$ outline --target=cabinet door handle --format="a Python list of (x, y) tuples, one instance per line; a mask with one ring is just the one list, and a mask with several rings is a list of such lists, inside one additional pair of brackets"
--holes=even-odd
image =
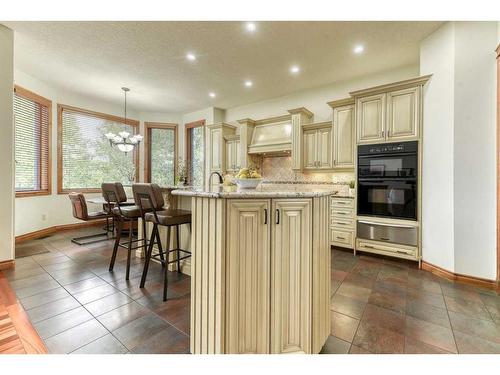
[(382, 129), (382, 137), (384, 137), (385, 133), (384, 129), (383, 131)]
[(365, 249), (366, 248), (374, 249), (374, 247), (370, 245), (364, 245)]
[(280, 224), (280, 213), (279, 209), (276, 209), (276, 224)]
[(345, 239), (345, 237), (343, 237), (337, 236), (336, 239), (346, 240)]
[(267, 218), (268, 214), (267, 209), (264, 209), (264, 224), (267, 224)]

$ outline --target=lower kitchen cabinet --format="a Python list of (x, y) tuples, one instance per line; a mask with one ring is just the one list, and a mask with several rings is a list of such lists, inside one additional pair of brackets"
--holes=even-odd
[(330, 203), (330, 244), (334, 246), (343, 247), (353, 249), (354, 247), (355, 230), (354, 207), (354, 199), (350, 198), (344, 198), (333, 196), (331, 196)]
[(219, 199), (194, 197), (192, 202), (193, 220), (192, 242), (193, 246), (192, 275), (191, 336), (191, 352), (198, 353), (319, 353), (330, 332), (329, 302), (330, 298), (330, 248), (328, 242), (329, 195), (311, 198)]

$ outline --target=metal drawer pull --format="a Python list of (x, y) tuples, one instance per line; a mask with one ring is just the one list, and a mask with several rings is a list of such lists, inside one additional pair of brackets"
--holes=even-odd
[(417, 228), (414, 226), (407, 225), (393, 224), (379, 223), (375, 222), (360, 220), (358, 220), (358, 223), (366, 224), (371, 225), (385, 226), (401, 228), (406, 228), (410, 229)]
[(268, 215), (267, 209), (264, 209), (264, 224), (267, 224), (267, 213)]
[(370, 245), (364, 245), (365, 248), (375, 249), (375, 247)]
[(397, 253), (406, 254), (407, 254), (407, 252), (400, 250), (396, 250)]
[(337, 239), (345, 240), (346, 238), (338, 236), (336, 236), (336, 240)]

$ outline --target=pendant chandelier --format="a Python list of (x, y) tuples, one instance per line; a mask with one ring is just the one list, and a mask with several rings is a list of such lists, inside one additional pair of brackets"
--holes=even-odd
[[(105, 134), (105, 137), (109, 140), (111, 147), (115, 146), (121, 151), (125, 153), (132, 151), (135, 147), (139, 145), (143, 138), (143, 136), (139, 134), (134, 135), (130, 136), (130, 133), (126, 131), (123, 131), (116, 134), (110, 132)], [(122, 87), (124, 94), (124, 111), (125, 125), (127, 122), (127, 93), (131, 90), (126, 87)]]

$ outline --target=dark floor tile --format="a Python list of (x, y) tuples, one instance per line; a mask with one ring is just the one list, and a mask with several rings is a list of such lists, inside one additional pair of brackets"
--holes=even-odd
[(330, 335), (324, 345), (320, 353), (321, 354), (347, 354), (349, 351), (351, 344), (336, 337)]
[(362, 276), (367, 278), (376, 279), (380, 271), (381, 266), (377, 263), (364, 261), (358, 261), (356, 265), (352, 268), (351, 274), (354, 274)]
[[(145, 294), (143, 297), (136, 299), (136, 302), (152, 310), (157, 308), (163, 304), (163, 288), (155, 291), (151, 293)], [(171, 289), (167, 289), (167, 299), (175, 299), (181, 297), (180, 295), (175, 292)]]
[(415, 318), (437, 324), (446, 328), (451, 328), (447, 310), (435, 307), (431, 305), (421, 303), (414, 301), (408, 301), (406, 308), (406, 314)]
[(453, 354), (449, 352), (440, 348), (430, 345), (418, 340), (414, 339), (410, 337), (405, 337), (405, 346), (404, 353), (407, 354)]
[(148, 314), (149, 310), (135, 302), (131, 302), (102, 315), (97, 318), (109, 331), (113, 331), (139, 318)]
[(112, 287), (111, 285), (105, 284), (85, 291), (74, 294), (74, 296), (79, 302), (83, 304), (87, 304), (94, 301), (109, 295), (116, 293), (118, 290)]
[(25, 288), (31, 287), (47, 281), (53, 280), (53, 279), (49, 274), (45, 273), (21, 279), (10, 282), (10, 286), (16, 291)]
[(361, 322), (353, 341), (353, 345), (361, 348), (373, 353), (403, 353), (404, 349), (404, 336), (401, 334), (379, 326)]
[(457, 331), (454, 332), (459, 353), (464, 354), (500, 354), (500, 344), (471, 335)]
[(440, 284), (444, 295), (449, 297), (478, 302), (481, 302), (480, 294), (473, 288), (461, 284), (443, 280)]
[(347, 272), (339, 270), (332, 269), (331, 272), (331, 276), (332, 280), (336, 280), (342, 282), (348, 274)]
[(489, 306), (487, 305), (486, 307), (491, 316), (494, 321), (499, 321), (500, 319), (500, 306)]
[(500, 344), (500, 327), (492, 321), (479, 319), (451, 311), (449, 311), (450, 320), (453, 328), (454, 332), (458, 331), (472, 335)]
[(349, 354), (373, 354), (373, 353), (365, 349), (355, 345), (351, 345), (351, 346), (349, 350)]
[(331, 310), (330, 315), (330, 323), (331, 335), (348, 342), (352, 342), (358, 326), (360, 320), (336, 312)]
[(106, 313), (126, 304), (132, 302), (133, 300), (121, 292), (117, 292), (84, 305), (84, 306), (90, 313), (96, 317)]
[(179, 295), (185, 295), (191, 293), (191, 280), (190, 278), (188, 279), (184, 279), (173, 283), (169, 283), (168, 287), (170, 290), (170, 288)]
[(344, 282), (339, 288), (336, 293), (341, 295), (362, 301), (367, 302), (369, 298), (371, 293), (371, 289), (363, 287), (353, 284), (346, 282)]
[(356, 299), (344, 296), (337, 293), (332, 296), (330, 305), (330, 309), (332, 310), (357, 319), (361, 319), (364, 310), (366, 305), (366, 301), (361, 301)]
[(382, 269), (379, 273), (377, 277), (377, 281), (383, 282), (387, 284), (391, 284), (398, 287), (402, 288), (406, 288), (408, 284), (408, 276), (406, 270), (400, 270), (396, 271), (392, 269), (388, 270), (389, 269)]
[(457, 351), (452, 331), (439, 325), (408, 316), (406, 318), (405, 336), (418, 340), (430, 345), (435, 346), (450, 352), (456, 353)]
[(32, 323), (36, 323), (75, 308), (80, 307), (80, 304), (71, 296), (69, 296), (40, 306), (27, 310), (27, 313)]
[(16, 265), (15, 269), (5, 270), (2, 271), (8, 280), (11, 281), (18, 280), (46, 273), (42, 267), (35, 263), (32, 267), (22, 269), (24, 268), (18, 265), (16, 260)]
[(441, 295), (442, 293), (441, 285), (437, 282), (426, 278), (416, 278), (410, 276), (408, 279), (408, 287), (421, 292), (437, 294)]
[(65, 284), (65, 289), (69, 292), (73, 294), (75, 294), (99, 286), (107, 284), (104, 280), (96, 276), (94, 276), (94, 277), (66, 285)]
[(361, 321), (367, 324), (380, 327), (386, 329), (402, 334), (404, 334), (405, 326), (405, 315), (394, 311), (371, 304), (367, 304)]
[(28, 297), (20, 299), (20, 300), (25, 310), (31, 309), (63, 298), (70, 296), (70, 294), (62, 287), (54, 289), (44, 292)]
[(70, 310), (42, 321), (34, 324), (35, 328), (42, 339), (46, 339), (76, 326), (89, 320), (93, 318), (91, 314), (83, 307), (77, 307), (77, 308)]
[(480, 294), (480, 298), (483, 303), (487, 306), (498, 307), (496, 308), (500, 309), (500, 296), (498, 295), (484, 294)]
[(352, 284), (361, 287), (365, 288), (370, 289), (374, 286), (375, 282), (376, 279), (363, 276), (359, 274), (349, 273), (344, 280), (344, 283)]
[(481, 301), (465, 300), (465, 299), (449, 297), (450, 296), (444, 295), (445, 301), (448, 310), (456, 312), (476, 318), (480, 319), (491, 320), (491, 316), (486, 307)]
[(72, 354), (122, 354), (127, 353), (126, 347), (122, 344), (111, 334), (108, 334), (72, 352)]
[(155, 313), (171, 324), (175, 324), (184, 318), (185, 315), (189, 316), (190, 306), (191, 300), (189, 295), (170, 299), (164, 302), (153, 310)]
[(190, 315), (190, 311), (191, 310), (187, 309), (185, 314), (177, 321), (173, 324), (174, 326), (182, 332), (189, 336), (190, 334), (190, 328), (191, 322)]
[(341, 281), (331, 279), (330, 291), (330, 295), (333, 295), (338, 289), (342, 283)]
[(45, 343), (50, 353), (69, 353), (103, 336), (109, 333), (97, 320), (93, 319), (88, 321), (45, 340)]
[(150, 338), (161, 330), (169, 326), (165, 321), (153, 314), (147, 314), (123, 326), (112, 332), (114, 336), (130, 350), (149, 339)]
[(368, 303), (374, 305), (394, 311), (400, 313), (404, 313), (406, 306), (406, 298), (399, 295), (395, 293), (378, 290), (373, 290), (368, 300)]
[(172, 326), (168, 326), (161, 329), (151, 337), (140, 343), (131, 350), (131, 353), (156, 354), (188, 354), (190, 351), (190, 342), (189, 337)]
[(89, 271), (85, 270), (86, 271), (73, 271), (67, 274), (68, 275), (58, 276), (54, 276), (54, 277), (57, 281), (59, 283), (63, 286), (65, 286), (69, 284), (71, 284), (84, 280), (94, 278), (96, 275)]
[(408, 288), (407, 293), (407, 301), (414, 302), (420, 304), (426, 304), (443, 309), (446, 309), (446, 305), (442, 294), (431, 293), (411, 288)]

